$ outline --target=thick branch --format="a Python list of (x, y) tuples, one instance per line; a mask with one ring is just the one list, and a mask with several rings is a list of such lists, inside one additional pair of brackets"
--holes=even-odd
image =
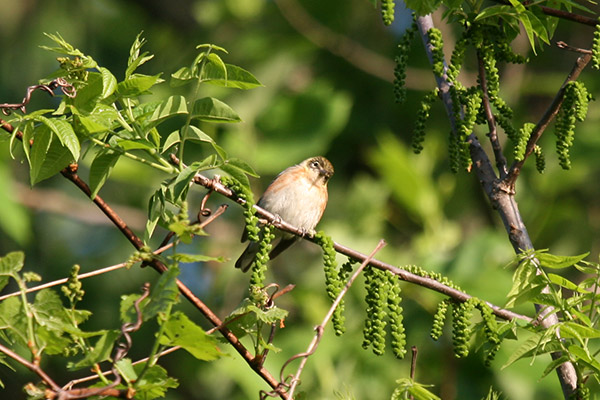
[[(479, 143), (473, 132), (469, 136), (470, 151), (475, 170), (482, 186), (493, 207), (498, 213), (502, 220), (516, 254), (534, 248), (519, 211), (514, 195), (514, 180), (511, 185), (496, 178), (492, 165), (487, 155)], [(570, 398), (577, 388), (577, 374), (572, 363), (566, 362), (556, 368), (557, 373), (565, 398)], [(432, 52), (427, 33), (433, 26), (432, 17), (428, 15), (417, 19), (418, 24), (429, 60), (433, 64)], [(558, 323), (558, 318), (551, 308), (547, 308), (543, 314), (550, 314), (540, 323), (543, 327), (548, 328)], [(453, 131), (456, 129), (452, 104), (452, 100), (448, 94), (443, 99)], [(449, 85), (445, 74), (441, 77), (436, 77), (441, 94), (448, 90)], [(556, 359), (561, 356), (560, 352), (551, 353), (552, 358)], [(540, 313), (540, 306), (536, 305), (536, 310)], [(578, 69), (577, 74), (582, 70)]]
[[(371, 259), (369, 265), (383, 270), (387, 270), (393, 273), (403, 280), (438, 292), (459, 301), (464, 302), (473, 296), (443, 284), (433, 279), (417, 275), (392, 265), (376, 259)], [(257, 213), (269, 223), (277, 228), (291, 233), (310, 241), (314, 241), (313, 237), (302, 230), (285, 222), (281, 218), (254, 204)], [(196, 174), (194, 178), (194, 182), (227, 197), (240, 204), (245, 204), (245, 200), (239, 198), (232, 190), (225, 186), (217, 180), (208, 178), (200, 174)], [(519, 319), (528, 322), (532, 322), (532, 318), (503, 309), (490, 303), (487, 303), (498, 317), (508, 320)], [(369, 257), (362, 253), (338, 243), (334, 241), (334, 248), (337, 252), (362, 262)]]

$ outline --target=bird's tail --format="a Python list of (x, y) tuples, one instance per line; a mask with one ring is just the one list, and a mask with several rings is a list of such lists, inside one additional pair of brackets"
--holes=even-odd
[(244, 272), (248, 271), (255, 257), (259, 250), (259, 246), (258, 242), (253, 242), (251, 241), (247, 247), (235, 263), (235, 267), (242, 270)]

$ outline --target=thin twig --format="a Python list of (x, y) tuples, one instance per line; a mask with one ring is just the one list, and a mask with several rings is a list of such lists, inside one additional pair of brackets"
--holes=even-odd
[(293, 398), (295, 390), (300, 380), (300, 376), (305, 366), (309, 356), (315, 352), (319, 344), (326, 326), (332, 318), (333, 314), (347, 292), (356, 279), (370, 262), (377, 252), (386, 245), (386, 242), (382, 239), (371, 253), (362, 263), (352, 275), (346, 283), (338, 295), (320, 324), (314, 329), (317, 331), (307, 349), (304, 353), (297, 354), (286, 361), (281, 368), (280, 377), (280, 381), (283, 386), (286, 386), (283, 376), (285, 368), (293, 361), (299, 358), (302, 358), (299, 366), (295, 374), (293, 375), (289, 389), (287, 393), (290, 398)]
[(49, 385), (52, 390), (56, 392), (60, 392), (61, 388), (40, 368), (40, 366), (33, 363), (22, 357), (8, 348), (1, 344), (0, 345), (0, 351), (16, 361), (30, 370), (39, 376), (45, 383)]
[(580, 48), (572, 46), (563, 41), (559, 41), (555, 43), (558, 48), (567, 50), (583, 54), (593, 54), (592, 50)]
[(564, 99), (565, 88), (568, 83), (577, 80), (583, 70), (592, 59), (592, 54), (585, 54), (578, 57), (568, 75), (554, 98), (552, 102), (534, 128), (528, 141), (524, 158), (520, 161), (515, 161), (511, 166), (508, 174), (505, 180), (507, 186), (514, 189), (515, 183), (526, 160), (533, 152), (537, 143), (546, 129), (558, 113)]
[[(455, 289), (430, 278), (417, 275), (377, 259), (371, 259), (370, 265), (380, 269), (387, 270), (396, 275), (403, 280), (436, 291), (454, 299), (463, 302), (472, 297), (468, 294)], [(313, 236), (297, 228), (257, 205), (253, 205), (257, 213), (269, 223), (281, 230), (292, 233), (306, 240), (314, 241)], [(240, 204), (245, 204), (245, 200), (241, 199), (230, 189), (224, 185), (218, 180), (208, 178), (200, 174), (195, 174), (194, 181), (198, 184), (213, 190)], [(533, 322), (532, 318), (502, 308), (491, 303), (487, 303), (498, 317), (508, 320), (519, 319), (528, 322)], [(334, 248), (337, 252), (362, 262), (369, 256), (350, 248), (334, 241)]]

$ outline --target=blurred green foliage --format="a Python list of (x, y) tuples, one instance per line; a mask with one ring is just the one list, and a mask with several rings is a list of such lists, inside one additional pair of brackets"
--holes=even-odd
[[(250, 70), (266, 87), (247, 92), (208, 87), (202, 95), (223, 98), (241, 116), (241, 124), (206, 127), (210, 135), (233, 156), (246, 160), (262, 177), (251, 182), (258, 196), (279, 170), (318, 153), (331, 159), (337, 173), (330, 183), (330, 204), (319, 227), (339, 242), (368, 253), (382, 236), (390, 244), (377, 257), (397, 265), (416, 264), (448, 275), (467, 292), (500, 305), (511, 287), (511, 271), (502, 268), (515, 256), (500, 221), (488, 205), (475, 177), (467, 173), (451, 174), (446, 154), (448, 120), (439, 104), (432, 106), (424, 152), (415, 157), (409, 146), (420, 99), (435, 84), (420, 43), (413, 43), (407, 80), (407, 101), (401, 106), (395, 105), (392, 83), (394, 49), (406, 25), (400, 15), (388, 30), (380, 21), (380, 13), (364, 0), (341, 2), (244, 0), (119, 1), (115, 0), (1, 0), (3, 19), (0, 31), (4, 39), (0, 61), (0, 102), (18, 102), (27, 88), (57, 68), (55, 57), (37, 46), (50, 44), (43, 32), (58, 33), (123, 79), (130, 43), (143, 30), (147, 50), (156, 57), (141, 67), (143, 74), (172, 73), (193, 60), (197, 43), (214, 43), (229, 50), (228, 61)], [(28, 172), (21, 153), (9, 158), (7, 137), (0, 136), (0, 254), (22, 249), (27, 255), (26, 270), (34, 270), (48, 280), (65, 277), (73, 263), (81, 263), (83, 272), (127, 260), (133, 249), (83, 196), (58, 176), (28, 189)], [(571, 152), (571, 171), (562, 171), (550, 151), (545, 174), (539, 175), (530, 161), (523, 170), (517, 188), (517, 200), (535, 246), (561, 254), (600, 253), (600, 196), (599, 137), (596, 131), (600, 110), (592, 101), (586, 123), (581, 125)], [(492, 385), (510, 399), (554, 399), (563, 397), (554, 374), (538, 381), (545, 363), (520, 361), (505, 370), (499, 370), (517, 346), (505, 341), (490, 369), (483, 366), (483, 354), (474, 351), (463, 360), (454, 359), (449, 335), (434, 343), (427, 334), (440, 295), (403, 284), (404, 321), (408, 344), (419, 347), (416, 381), (435, 384), (441, 398), (480, 399)], [(397, 379), (409, 376), (409, 360), (396, 361), (389, 351), (379, 358), (361, 348), (364, 305), (363, 281), (357, 282), (346, 298), (346, 334), (340, 339), (328, 328), (317, 353), (309, 361), (300, 388), (311, 399), (353, 398), (378, 399), (391, 397)], [(303, 243), (272, 263), (266, 279), (283, 284), (294, 283), (297, 287), (277, 303), (290, 312), (284, 329), (277, 333), (274, 344), (285, 351), (270, 354), (266, 366), (275, 376), (288, 357), (305, 350), (312, 334), (311, 327), (319, 322), (329, 306), (318, 247)], [(231, 357), (205, 364), (182, 352), (169, 355), (160, 363), (181, 382), (178, 389), (167, 392), (168, 399), (256, 399), (258, 390), (267, 388), (231, 350)], [(577, 55), (550, 47), (538, 47), (538, 55), (529, 66), (500, 66), (503, 94), (522, 122), (539, 120)], [(100, 193), (141, 234), (148, 200), (163, 177), (160, 173), (122, 158)], [(143, 281), (157, 281), (153, 270), (135, 268), (83, 281), (86, 293), (81, 306), (95, 313), (84, 329), (118, 328), (120, 295), (137, 291)], [(181, 278), (220, 316), (229, 314), (246, 294), (247, 278), (229, 262), (184, 264)], [(244, 225), (240, 209), (233, 207), (206, 230), (210, 237), (193, 241), (188, 250), (235, 260), (243, 247), (238, 241)], [(311, 23), (342, 35), (354, 49), (366, 48), (390, 60), (389, 82), (366, 72), (359, 65), (379, 62), (360, 53), (354, 59), (324, 46), (326, 39)], [(17, 374), (0, 366), (6, 398), (20, 398), (22, 386), (34, 378), (20, 367)], [(585, 48), (591, 44), (592, 30), (563, 22), (554, 37)], [(581, 78), (594, 95), (600, 86), (598, 74), (588, 69)], [(187, 158), (203, 159), (207, 154), (202, 143), (186, 146)], [(36, 92), (30, 109), (57, 104), (57, 100)], [(141, 332), (135, 339), (131, 357), (153, 342)], [(281, 12), (290, 1), (310, 15), (309, 26), (300, 14)], [(523, 55), (530, 51), (527, 37), (518, 37), (513, 46)], [(194, 187), (189, 207), (198, 207), (203, 191)], [(196, 323), (207, 325), (189, 305), (181, 304)], [(156, 96), (174, 92), (166, 84), (152, 89)], [(472, 80), (475, 66), (467, 63), (463, 78)], [(541, 145), (554, 146), (554, 139), (548, 131)], [(46, 365), (47, 371), (63, 371), (64, 365)], [(209, 204), (215, 208), (225, 200), (213, 196)], [(452, 31), (443, 32), (446, 43), (452, 43)], [(531, 308), (518, 310), (531, 315)]]

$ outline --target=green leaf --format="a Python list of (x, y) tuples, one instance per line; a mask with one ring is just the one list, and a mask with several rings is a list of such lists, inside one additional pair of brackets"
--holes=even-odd
[(500, 15), (514, 16), (516, 14), (514, 10), (511, 6), (507, 5), (493, 5), (495, 6), (488, 7), (483, 10), (476, 16), (475, 21), (479, 21), (488, 18)]
[(103, 67), (99, 67), (98, 69), (100, 72), (102, 79), (102, 88), (103, 86), (102, 92), (100, 96), (101, 99), (105, 99), (114, 93), (117, 88), (117, 80), (113, 74), (108, 69)]
[(162, 121), (172, 116), (176, 115), (187, 114), (188, 112), (187, 107), (186, 100), (184, 96), (170, 96), (157, 107), (154, 111), (152, 115), (149, 120), (154, 122), (157, 121)]
[(574, 338), (580, 341), (583, 341), (583, 339), (592, 338), (600, 338), (600, 330), (589, 327), (584, 326), (570, 321), (559, 324), (560, 333), (562, 338)]
[(240, 170), (249, 175), (257, 178), (260, 177), (252, 167), (247, 163), (244, 160), (236, 158), (230, 158), (225, 161), (225, 164), (228, 164), (235, 167)]
[(548, 273), (547, 275), (549, 279), (552, 283), (556, 284), (564, 288), (582, 293), (586, 293), (586, 291), (571, 281), (561, 276), (552, 273)]
[(138, 376), (136, 372), (132, 363), (131, 359), (127, 358), (122, 358), (115, 363), (116, 369), (119, 371), (120, 375), (124, 377), (127, 382), (134, 382), (137, 380)]
[(190, 185), (190, 183), (195, 174), (201, 171), (214, 168), (215, 158), (209, 156), (203, 160), (194, 162), (179, 173), (172, 186), (172, 200), (176, 203), (186, 198)]
[(116, 340), (120, 335), (119, 331), (110, 330), (103, 333), (98, 339), (92, 349), (92, 351), (87, 354), (79, 361), (75, 363), (71, 362), (66, 365), (69, 370), (77, 370), (91, 366), (95, 364), (109, 359)]
[(36, 129), (34, 142), (31, 151), (31, 157), (30, 180), (32, 186), (54, 175), (69, 165), (73, 160), (71, 152), (61, 144), (59, 140), (54, 139), (51, 131), (45, 124)]
[(590, 252), (574, 256), (559, 256), (544, 252), (540, 252), (536, 254), (541, 266), (546, 268), (557, 269), (566, 268), (574, 265), (578, 263), (588, 256)]
[(184, 135), (183, 133), (184, 127), (181, 128), (182, 132), (182, 137), (186, 140), (192, 140), (206, 142), (210, 143), (214, 143), (214, 140), (210, 136), (194, 125), (190, 125)]
[(173, 304), (178, 301), (179, 292), (177, 284), (177, 278), (179, 274), (179, 269), (172, 266), (162, 274), (155, 285), (151, 288), (150, 300), (144, 308), (143, 315), (144, 322), (152, 318), (161, 312), (165, 312)]
[(178, 130), (171, 132), (163, 144), (161, 153), (163, 153), (173, 146), (181, 142), (181, 138)]
[(118, 138), (115, 142), (119, 147), (126, 151), (143, 149), (144, 150), (152, 150), (152, 151), (156, 150), (154, 144), (149, 141), (145, 139), (134, 139), (136, 140), (122, 139)]
[(0, 302), (0, 331), (8, 330), (7, 332), (13, 341), (15, 341), (24, 346), (26, 346), (28, 339), (26, 336), (27, 328), (27, 322), (20, 298), (18, 297), (11, 297)]
[(125, 78), (128, 79), (138, 67), (150, 60), (155, 56), (152, 55), (147, 55), (150, 53), (145, 52), (140, 55), (140, 51), (143, 46), (146, 42), (146, 40), (140, 36), (144, 32), (140, 32), (136, 37), (130, 49), (130, 55), (128, 61), (128, 66), (125, 73)]
[(596, 375), (600, 374), (600, 363), (596, 360), (590, 355), (588, 350), (575, 345), (571, 345), (568, 349), (570, 354), (575, 356), (582, 362), (594, 371), (595, 376)]
[(103, 94), (105, 93), (104, 82), (104, 77), (99, 72), (88, 72), (88, 79), (85, 86), (84, 86), (77, 91), (77, 95), (73, 100), (73, 104), (77, 109), (86, 114), (92, 112), (95, 108), (97, 104), (102, 98)]
[(14, 251), (16, 252), (11, 252), (0, 258), (0, 275), (5, 276), (14, 276), (23, 268), (25, 256), (23, 252), (19, 251)]
[(569, 361), (569, 357), (565, 355), (551, 361), (548, 365), (544, 370), (541, 377), (539, 378), (543, 378), (553, 371), (559, 366), (565, 362)]
[[(135, 396), (136, 400), (151, 400), (164, 397), (166, 392), (170, 388), (178, 388), (178, 381), (168, 376), (166, 370), (158, 365), (152, 365), (136, 382), (136, 392)], [(138, 375), (140, 374), (145, 366), (145, 363), (134, 365), (134, 367)]]
[(80, 146), (79, 141), (70, 123), (61, 119), (51, 119), (41, 116), (36, 116), (34, 120), (41, 122), (49, 128), (58, 138), (62, 144), (68, 148), (72, 155), (74, 160), (78, 160), (80, 152)]
[(232, 164), (224, 164), (219, 167), (220, 169), (243, 186), (249, 189), (250, 185), (248, 178), (245, 171)]
[(193, 106), (192, 117), (203, 121), (214, 122), (239, 122), (242, 120), (239, 116), (231, 107), (219, 100), (211, 97), (206, 97), (196, 101)]
[(196, 358), (200, 360), (208, 361), (220, 358), (222, 354), (218, 348), (216, 340), (211, 336), (207, 335), (203, 329), (191, 321), (186, 315), (181, 312), (176, 312), (171, 314), (169, 320), (165, 322), (163, 334), (158, 341), (163, 345), (172, 346), (180, 346)]
[(215, 65), (215, 63), (209, 62), (204, 65), (200, 79), (207, 83), (219, 86), (237, 88), (245, 90), (263, 86), (251, 73), (238, 66), (228, 64), (224, 64), (225, 70), (219, 65)]
[(111, 150), (98, 152), (90, 167), (89, 178), (89, 184), (91, 192), (90, 198), (94, 199), (98, 192), (104, 184), (112, 171), (113, 168), (120, 156), (121, 155)]
[(405, 3), (407, 8), (414, 10), (417, 15), (422, 16), (426, 15), (431, 13), (439, 7), (443, 0), (406, 0)]
[(160, 82), (160, 74), (152, 76), (139, 74), (133, 74), (130, 78), (126, 80), (119, 83), (117, 89), (118, 94), (124, 97), (135, 97), (140, 95), (148, 91), (151, 87)]
[(186, 84), (191, 82), (195, 77), (192, 71), (189, 67), (183, 67), (171, 75), (171, 80), (170, 85), (173, 87), (178, 87)]

